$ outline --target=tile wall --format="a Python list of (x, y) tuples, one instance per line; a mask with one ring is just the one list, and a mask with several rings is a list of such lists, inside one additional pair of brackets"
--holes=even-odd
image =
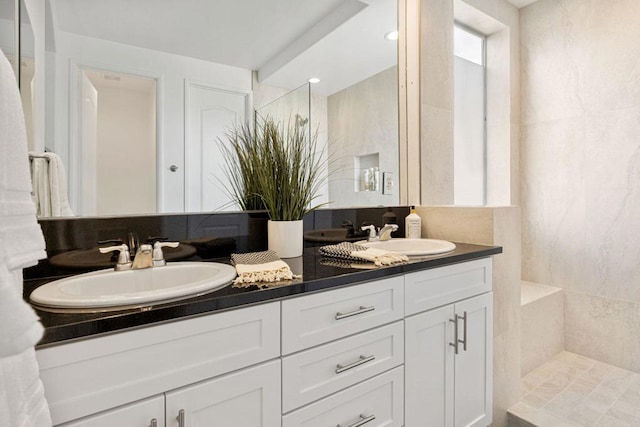
[(521, 186), (523, 239), (522, 279), (563, 288), (565, 292), (565, 345), (567, 350), (627, 369), (640, 372), (640, 247), (640, 76), (640, 2), (633, 0), (600, 1), (596, 0), (541, 0), (521, 10), (522, 110)]

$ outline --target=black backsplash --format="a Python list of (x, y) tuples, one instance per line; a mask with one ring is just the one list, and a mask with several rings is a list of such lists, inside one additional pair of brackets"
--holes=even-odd
[[(267, 250), (267, 225), (268, 215), (264, 212), (234, 212), (227, 213), (173, 214), (100, 218), (85, 218), (43, 219), (39, 221), (45, 237), (48, 258), (67, 251), (96, 248), (100, 240), (119, 239), (127, 242), (129, 233), (135, 233), (141, 242), (152, 236), (166, 237), (170, 241), (183, 241), (208, 237), (223, 239), (225, 243), (232, 241), (234, 245), (221, 245), (218, 251), (200, 252), (188, 260), (202, 260), (228, 257), (233, 252), (246, 252)], [(304, 219), (304, 230), (339, 228), (344, 221), (350, 221), (357, 226), (366, 223), (382, 225), (383, 215), (390, 208), (380, 207), (375, 208), (322, 209), (311, 212)], [(25, 270), (25, 281), (38, 281), (88, 271), (68, 270), (50, 265), (48, 259), (40, 261), (38, 265)], [(404, 219), (409, 213), (409, 207), (391, 207), (398, 219), (399, 230), (393, 235), (404, 236)], [(315, 245), (305, 242), (306, 247)]]

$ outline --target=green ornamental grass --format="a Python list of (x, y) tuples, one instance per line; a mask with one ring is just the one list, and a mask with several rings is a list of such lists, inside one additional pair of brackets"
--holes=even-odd
[(255, 210), (266, 209), (272, 221), (288, 221), (301, 220), (305, 214), (325, 204), (313, 204), (319, 196), (320, 189), (326, 180), (327, 164), (318, 150), (317, 131), (311, 136), (307, 125), (289, 121), (287, 125), (275, 121), (270, 117), (257, 120), (253, 132), (250, 125), (246, 124), (227, 132), (227, 146), (221, 140), (221, 150), (224, 157), (226, 168), (225, 173), (230, 187), (227, 191), (243, 210)]

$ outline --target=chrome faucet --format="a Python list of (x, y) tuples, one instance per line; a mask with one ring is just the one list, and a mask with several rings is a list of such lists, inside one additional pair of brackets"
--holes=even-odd
[(153, 261), (152, 255), (153, 247), (149, 244), (142, 244), (141, 246), (140, 244), (133, 260), (132, 269), (140, 269), (149, 268), (154, 266)]
[(153, 245), (149, 244), (145, 244), (139, 245), (132, 263), (129, 250), (129, 247), (125, 244), (101, 248), (98, 249), (102, 253), (106, 253), (119, 251), (118, 259), (115, 268), (116, 271), (120, 271), (134, 269), (141, 269), (154, 267), (165, 266), (166, 263), (162, 249), (164, 247), (170, 247), (174, 248), (178, 246), (179, 242), (164, 242), (156, 241)]
[(377, 231), (374, 225), (361, 226), (361, 230), (365, 231), (368, 230), (369, 234), (368, 241), (386, 241), (391, 239), (391, 233), (399, 229), (397, 224), (386, 224)]

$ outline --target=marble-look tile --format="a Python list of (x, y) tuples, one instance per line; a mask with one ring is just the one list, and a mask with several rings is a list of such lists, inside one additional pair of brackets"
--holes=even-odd
[(331, 180), (328, 181), (330, 206), (392, 205), (398, 201), (398, 189), (391, 195), (386, 195), (381, 192), (359, 191), (355, 177), (354, 165), (355, 157), (377, 153), (380, 172), (393, 172), (397, 180), (399, 176), (397, 134), (398, 136), (397, 67), (392, 67), (329, 96), (327, 103), (328, 119), (328, 154)]
[(487, 162), (486, 173), (486, 201), (488, 206), (507, 206), (511, 204), (511, 141), (511, 124), (507, 122), (499, 125), (487, 125), (486, 129), (487, 135), (486, 162)]
[(543, 284), (565, 288), (584, 280), (585, 224), (585, 205), (586, 189), (584, 183), (584, 118), (576, 118), (523, 126), (523, 145), (521, 156), (522, 164), (521, 199), (523, 207), (523, 279)]
[(422, 203), (428, 205), (452, 205), (454, 194), (454, 178), (453, 125), (453, 111), (422, 104), (421, 135), (421, 179)]
[(568, 291), (565, 291), (565, 345), (567, 350), (636, 372), (640, 372), (640, 340), (632, 338), (640, 336), (640, 305), (634, 303), (621, 301)]
[(637, 264), (640, 257), (640, 234), (632, 231), (640, 230), (640, 217), (637, 213), (640, 209), (640, 141), (637, 136), (640, 129), (640, 107), (589, 116), (586, 122), (586, 159), (585, 166), (586, 184), (590, 191), (585, 210), (587, 235), (586, 240), (586, 282), (581, 284), (581, 292), (640, 303), (640, 269)]
[(640, 15), (640, 3), (635, 0), (617, 0), (603, 4), (600, 0), (572, 1), (561, 1), (568, 13), (577, 14), (583, 19), (584, 34), (580, 34), (583, 59), (584, 78), (581, 82), (581, 91), (587, 109), (591, 112), (633, 107), (640, 105), (640, 28), (637, 23)]
[(564, 119), (583, 115), (585, 111), (581, 83), (584, 78), (585, 70), (582, 63), (583, 56), (582, 41), (578, 36), (584, 34), (584, 18), (586, 11), (581, 8), (569, 11), (568, 3), (576, 4), (576, 1), (547, 1), (543, 0), (521, 10), (521, 69), (522, 123), (527, 124), (545, 121)]
[(555, 292), (522, 306), (521, 322), (522, 337), (521, 341), (522, 375), (525, 375), (535, 368), (545, 363), (564, 349), (564, 301), (562, 292)]
[[(561, 353), (523, 378), (522, 381), (530, 391), (521, 398), (520, 402), (508, 410), (510, 414), (518, 415), (524, 421), (540, 427), (555, 427), (567, 422), (582, 426), (609, 425), (628, 426), (637, 421), (640, 410), (640, 375), (626, 370), (565, 351)], [(568, 385), (557, 393), (554, 392), (568, 381)]]
[(507, 423), (507, 409), (517, 402), (519, 397), (520, 382), (516, 380), (520, 369), (519, 344), (520, 334), (516, 327), (501, 335), (494, 337), (494, 354), (493, 367), (494, 379), (493, 400), (494, 404), (493, 411), (494, 415), (493, 424), (494, 427), (505, 426)]
[[(420, 58), (421, 74), (420, 78), (421, 100), (423, 104), (442, 109), (453, 111), (454, 87), (453, 62), (453, 25), (443, 25), (443, 23), (454, 23), (453, 0), (420, 0)], [(426, 119), (423, 110), (422, 123)]]

